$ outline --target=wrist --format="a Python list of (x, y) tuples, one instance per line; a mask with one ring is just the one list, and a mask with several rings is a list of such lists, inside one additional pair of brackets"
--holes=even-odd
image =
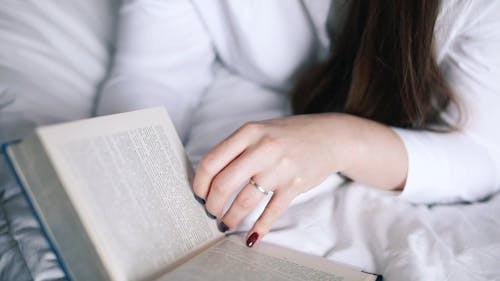
[(383, 189), (395, 189), (400, 188), (406, 179), (407, 169), (407, 153), (404, 144), (398, 135), (389, 127), (371, 120), (347, 114), (341, 114), (336, 117), (335, 125), (340, 133), (337, 137), (339, 142), (335, 150), (339, 153), (337, 158), (340, 163), (337, 171), (350, 179)]
[(330, 113), (328, 123), (329, 124), (327, 137), (330, 142), (326, 145), (329, 147), (331, 156), (330, 163), (332, 173), (340, 172), (345, 175), (349, 174), (349, 171), (354, 169), (356, 163), (360, 161), (366, 153), (366, 144), (363, 140), (363, 132), (358, 119), (361, 118), (350, 115), (341, 113)]

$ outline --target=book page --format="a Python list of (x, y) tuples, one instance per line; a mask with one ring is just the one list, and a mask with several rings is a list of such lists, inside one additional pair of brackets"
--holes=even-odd
[(375, 281), (376, 276), (356, 271), (350, 268), (341, 266), (322, 258), (308, 255), (265, 243), (259, 243), (251, 249), (245, 246), (242, 238), (228, 237), (190, 260), (157, 280), (162, 281), (174, 280), (179, 281), (239, 280), (256, 281), (300, 281), (304, 280), (317, 281), (323, 280), (344, 281)]
[(98, 251), (112, 271), (113, 280), (143, 280), (162, 273), (170, 265), (180, 258), (212, 241), (219, 235), (214, 221), (207, 218), (203, 208), (194, 198), (190, 187), (191, 169), (175, 130), (163, 108), (152, 109), (114, 115), (43, 128), (39, 130), (40, 139), (44, 145), (67, 192)]

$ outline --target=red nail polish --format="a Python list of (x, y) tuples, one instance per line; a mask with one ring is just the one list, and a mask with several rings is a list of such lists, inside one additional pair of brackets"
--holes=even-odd
[(259, 237), (259, 234), (257, 232), (253, 232), (248, 238), (246, 242), (246, 244), (248, 247), (252, 247), (255, 243)]

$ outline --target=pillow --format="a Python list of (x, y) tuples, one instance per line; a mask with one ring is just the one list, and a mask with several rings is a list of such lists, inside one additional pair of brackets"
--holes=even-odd
[(47, 1), (25, 0), (7, 0), (2, 2), (0, 13), (0, 143), (24, 137), (37, 125), (59, 122), (87, 117), (92, 114), (94, 98), (99, 85), (105, 76), (110, 59), (110, 50), (113, 39), (112, 33), (118, 5), (118, 0), (89, 0), (81, 1), (75, 0)]

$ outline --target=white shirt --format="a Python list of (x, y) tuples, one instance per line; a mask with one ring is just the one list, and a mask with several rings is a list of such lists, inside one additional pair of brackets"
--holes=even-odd
[[(189, 129), (189, 114), (197, 105), (206, 89), (213, 83), (215, 65), (222, 64), (225, 68), (249, 81), (286, 94), (293, 85), (298, 73), (310, 64), (325, 57), (331, 44), (326, 33), (327, 24), (339, 31), (346, 8), (342, 1), (310, 0), (271, 1), (267, 0), (242, 1), (170, 0), (126, 0), (121, 9), (121, 20), (114, 66), (110, 77), (104, 87), (97, 108), (98, 114), (106, 114), (162, 104), (167, 108), (182, 137)], [(405, 144), (409, 158), (409, 174), (401, 197), (416, 203), (471, 201), (480, 199), (500, 189), (500, 37), (500, 1), (480, 0), (448, 0), (443, 2), (435, 30), (438, 64), (461, 103), (466, 120), (461, 131), (449, 133), (440, 133), (394, 128)], [(444, 114), (453, 115), (455, 110), (451, 108)]]

